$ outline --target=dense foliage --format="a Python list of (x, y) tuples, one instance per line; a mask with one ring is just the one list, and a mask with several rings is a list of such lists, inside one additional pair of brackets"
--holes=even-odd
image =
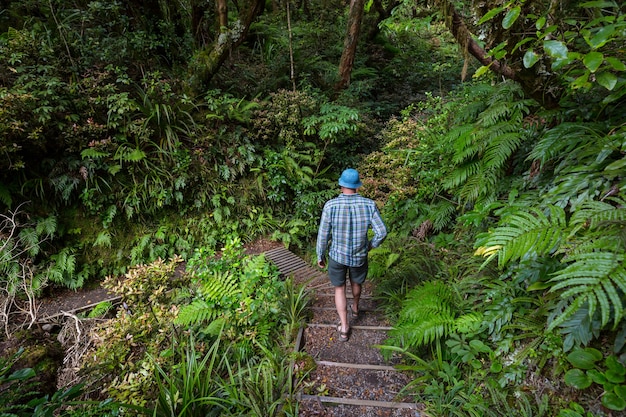
[[(364, 180), (363, 194), (377, 200), (392, 234), (384, 245), (371, 254), (371, 277), (395, 327), (382, 351), (402, 353), (415, 381), (406, 388), (424, 402), (430, 415), (600, 416), (626, 409), (624, 220), (626, 10), (615, 1), (441, 1), (405, 3), (378, 1), (367, 3), (349, 87), (336, 91), (347, 11), (341, 2), (272, 3), (224, 1), (214, 8), (203, 2), (31, 1), (10, 1), (0, 12), (0, 222), (0, 317), (6, 334), (36, 321), (36, 298), (55, 287), (77, 288), (100, 281), (123, 296), (127, 307), (101, 329), (83, 380), (88, 383), (43, 398), (28, 383), (34, 372), (15, 370), (18, 352), (0, 362), (2, 412), (18, 415), (50, 415), (66, 400), (97, 415), (116, 415), (122, 402), (130, 412), (176, 415), (274, 415), (295, 412), (285, 349), (304, 313), (306, 293), (279, 279), (264, 259), (243, 257), (240, 244), (267, 235), (307, 255), (324, 201), (335, 194), (336, 174), (348, 166), (358, 167)], [(105, 392), (93, 389), (104, 381)]]

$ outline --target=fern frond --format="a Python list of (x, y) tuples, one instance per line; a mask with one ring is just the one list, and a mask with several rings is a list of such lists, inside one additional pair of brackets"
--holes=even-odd
[(435, 206), (433, 211), (430, 216), (433, 221), (433, 227), (435, 231), (441, 231), (450, 223), (453, 216), (456, 211), (456, 205), (455, 205), (448, 201), (442, 201)]
[(463, 165), (456, 168), (444, 179), (443, 185), (445, 189), (451, 189), (457, 187), (462, 184), (466, 182), (468, 178), (477, 174), (481, 170), (481, 165), (478, 161), (474, 161)]
[(210, 275), (206, 281), (202, 286), (200, 292), (205, 299), (219, 304), (222, 300), (233, 297), (241, 291), (237, 277), (230, 271), (216, 271), (214, 274)]
[(606, 202), (589, 200), (584, 202), (580, 206), (572, 215), (570, 223), (574, 228), (573, 233), (584, 227), (588, 227), (594, 229), (602, 226), (604, 228), (608, 225), (616, 223), (621, 227), (626, 220), (626, 201), (620, 198), (608, 198), (613, 204)]
[(199, 299), (192, 302), (192, 303), (181, 308), (175, 321), (178, 324), (187, 326), (190, 325), (200, 324), (215, 320), (217, 318), (218, 310), (202, 299)]
[[(493, 230), (485, 240), (481, 241), (483, 252), (487, 255), (492, 255), (494, 251), (485, 252), (484, 248), (494, 248), (498, 256), (498, 266), (504, 266), (509, 262), (521, 259), (531, 255), (543, 256), (557, 249), (560, 244), (566, 236), (565, 229), (566, 223), (564, 210), (560, 207), (549, 206), (550, 217), (546, 216), (540, 209), (530, 207), (527, 212), (518, 210), (504, 218), (500, 223), (507, 225), (500, 226)], [(480, 248), (476, 253), (481, 253)]]
[[(580, 306), (587, 303), (590, 317), (599, 309), (601, 320), (601, 325), (604, 326), (609, 322), (612, 312), (614, 327), (618, 325), (624, 315), (624, 308), (622, 297), (626, 292), (626, 270), (623, 266), (624, 256), (609, 252), (592, 252), (578, 254), (568, 259), (574, 261), (564, 269), (555, 273), (554, 277), (550, 281), (555, 283), (551, 289), (552, 292), (564, 290), (560, 295), (562, 299), (573, 298), (572, 306)], [(551, 328), (565, 321), (569, 317), (563, 312), (563, 316), (558, 318), (551, 324)], [(567, 308), (567, 315), (572, 315), (577, 309)]]
[(540, 140), (535, 146), (528, 156), (528, 160), (539, 160), (542, 165), (560, 155), (570, 155), (574, 150), (583, 146), (588, 143), (600, 142), (603, 136), (600, 130), (601, 126), (584, 123), (570, 122), (566, 122), (558, 125), (551, 129), (548, 129)]
[(39, 236), (52, 237), (57, 230), (57, 220), (55, 216), (51, 216), (47, 218), (39, 221), (38, 221), (36, 225), (36, 231)]
[(507, 132), (497, 136), (496, 136), (486, 149), (483, 161), (486, 169), (499, 169), (503, 167), (512, 155), (519, 147), (522, 141), (522, 137), (516, 132)]
[(451, 288), (441, 281), (429, 281), (413, 289), (408, 293), (399, 316), (398, 323), (390, 333), (392, 337), (400, 341), (404, 346), (408, 348), (421, 346), (442, 338), (458, 330), (459, 325), (463, 328), (476, 319), (476, 316), (465, 316), (457, 323), (456, 315), (460, 301)]

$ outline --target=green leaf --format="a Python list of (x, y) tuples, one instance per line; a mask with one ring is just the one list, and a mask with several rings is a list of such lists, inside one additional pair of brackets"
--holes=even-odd
[(612, 91), (616, 85), (618, 80), (616, 76), (613, 74), (609, 72), (602, 72), (598, 74), (597, 73), (596, 79), (599, 84), (607, 89), (607, 90)]
[(624, 382), (626, 377), (622, 374), (620, 374), (614, 370), (608, 369), (605, 373), (605, 375), (608, 381), (615, 384), (620, 384)]
[(476, 339), (474, 339), (469, 342), (470, 347), (476, 351), (479, 352), (484, 353), (488, 353), (492, 351), (492, 349), (490, 348), (481, 341)]
[(626, 409), (626, 400), (621, 398), (613, 392), (608, 392), (604, 394), (601, 401), (604, 406), (609, 409), (619, 411)]
[(478, 25), (482, 24), (490, 20), (495, 16), (504, 10), (504, 7), (497, 7), (499, 8), (492, 9), (488, 12), (478, 21)]
[(544, 49), (551, 57), (556, 58), (566, 59), (568, 50), (566, 45), (563, 42), (555, 40), (548, 40), (543, 42)]
[(564, 381), (567, 385), (579, 389), (585, 389), (592, 385), (592, 381), (585, 372), (579, 369), (572, 369), (565, 373)]
[(503, 367), (502, 363), (500, 362), (492, 362), (491, 366), (490, 367), (490, 372), (493, 373), (499, 373), (502, 371)]
[(532, 50), (528, 50), (524, 55), (523, 59), (523, 63), (525, 68), (530, 68), (539, 60), (539, 56)]
[(587, 70), (585, 73), (580, 76), (571, 84), (572, 88), (576, 89), (579, 88), (585, 88), (590, 86), (589, 80), (590, 72)]
[(543, 290), (551, 287), (552, 285), (551, 283), (542, 281), (538, 281), (534, 283), (527, 287), (527, 291), (534, 291)]
[(606, 57), (605, 59), (607, 62), (614, 70), (619, 71), (626, 71), (626, 65), (623, 63), (618, 59), (614, 57)]
[(619, 6), (613, 1), (600, 0), (598, 1), (591, 1), (580, 4), (580, 7), (589, 8), (616, 8)]
[(583, 61), (584, 65), (593, 73), (598, 69), (603, 62), (604, 56), (601, 52), (593, 51), (588, 53), (584, 56)]
[(85, 159), (89, 158), (98, 159), (109, 156), (111, 154), (108, 152), (100, 151), (93, 148), (88, 148), (81, 151), (81, 156), (84, 160)]
[(517, 6), (508, 11), (503, 20), (502, 25), (504, 29), (509, 29), (515, 22), (518, 18), (520, 14), (521, 10), (520, 6)]
[(582, 369), (592, 369), (597, 361), (601, 360), (603, 356), (601, 352), (596, 349), (592, 348), (587, 348), (583, 349), (577, 349), (568, 354), (567, 359), (571, 364), (577, 368)]
[(121, 165), (117, 164), (116, 165), (112, 165), (108, 167), (108, 172), (112, 175), (114, 175), (120, 171), (121, 171), (122, 167)]
[(605, 363), (607, 367), (607, 369), (615, 373), (615, 374), (623, 376), (626, 375), (626, 369), (618, 359), (613, 355), (610, 355), (612, 356), (608, 356), (605, 360)]
[(483, 75), (489, 71), (489, 66), (481, 66), (481, 67), (477, 69), (473, 76), (473, 78), (478, 78)]
[(619, 385), (614, 388), (614, 390), (615, 394), (620, 398), (624, 400), (626, 400), (626, 386), (622, 385)]
[(609, 164), (604, 170), (607, 171), (618, 170), (623, 169), (626, 165), (626, 158), (622, 158)]
[(127, 155), (126, 160), (134, 162), (137, 162), (143, 160), (146, 156), (145, 152), (139, 149), (134, 149)]
[(587, 40), (587, 42), (592, 49), (597, 49), (605, 45), (613, 36), (616, 32), (615, 25), (608, 25), (603, 27), (598, 31), (596, 33), (591, 39)]
[(545, 16), (541, 16), (536, 22), (535, 25), (536, 29), (539, 30), (546, 25), (546, 18)]
[(598, 384), (603, 385), (608, 382), (606, 376), (602, 373), (594, 369), (592, 369), (587, 372), (587, 374), (591, 379), (593, 382)]
[(15, 371), (7, 378), (7, 381), (18, 380), (25, 380), (31, 378), (35, 376), (35, 371), (31, 368), (26, 368)]

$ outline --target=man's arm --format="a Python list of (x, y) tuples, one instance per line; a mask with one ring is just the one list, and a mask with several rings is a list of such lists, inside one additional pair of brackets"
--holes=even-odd
[(325, 267), (325, 263), (326, 251), (328, 244), (330, 236), (330, 219), (326, 205), (323, 210), (318, 231), (316, 248), (317, 256), (317, 262), (319, 267), (321, 268)]
[(372, 229), (374, 233), (374, 237), (370, 243), (370, 248), (375, 248), (379, 246), (385, 239), (387, 235), (387, 229), (383, 221), (379, 211), (377, 208), (375, 208), (371, 219)]

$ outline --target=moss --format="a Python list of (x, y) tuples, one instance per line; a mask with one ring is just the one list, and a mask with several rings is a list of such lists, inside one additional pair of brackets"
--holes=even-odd
[(24, 352), (14, 366), (14, 369), (32, 368), (36, 375), (33, 381), (36, 391), (45, 394), (53, 394), (56, 390), (56, 386), (57, 372), (62, 363), (64, 355), (63, 349), (59, 342), (51, 338), (40, 330), (28, 330), (20, 331), (20, 336), (14, 335), (24, 349)]

